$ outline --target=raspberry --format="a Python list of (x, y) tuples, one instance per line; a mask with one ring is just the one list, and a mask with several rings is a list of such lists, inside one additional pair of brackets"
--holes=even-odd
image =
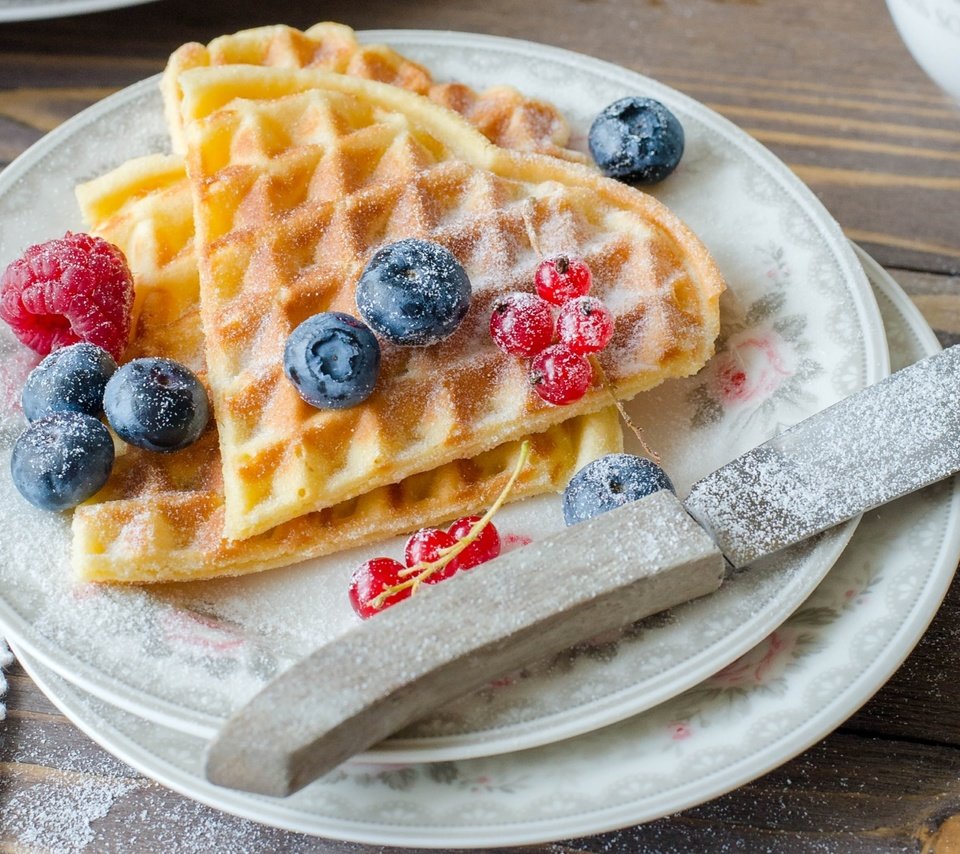
[(574, 352), (565, 344), (555, 344), (543, 350), (533, 359), (529, 376), (530, 381), (538, 395), (547, 402), (556, 405), (565, 405), (580, 399), (589, 387), (592, 379), (592, 367), (584, 356)]
[(599, 352), (609, 343), (614, 331), (614, 319), (609, 311), (600, 300), (593, 297), (586, 296), (571, 300), (562, 307), (557, 320), (558, 337), (574, 351), (581, 354)]
[(516, 292), (503, 295), (495, 300), (490, 320), (490, 333), (498, 347), (508, 354), (518, 356), (533, 356), (551, 343), (553, 335), (553, 319), (550, 304), (536, 295), (522, 292)]
[(58, 348), (83, 341), (99, 346), (119, 361), (127, 342), (130, 330), (133, 299), (133, 280), (125, 258), (118, 248), (100, 238), (86, 234), (68, 232), (65, 237), (29, 247), (22, 256), (9, 265), (0, 280), (0, 316), (11, 328), (20, 341), (43, 356)]
[(541, 261), (536, 270), (534, 278), (536, 289), (539, 296), (551, 303), (559, 306), (571, 299), (587, 294), (592, 284), (592, 276), (590, 268), (583, 259), (561, 255)]

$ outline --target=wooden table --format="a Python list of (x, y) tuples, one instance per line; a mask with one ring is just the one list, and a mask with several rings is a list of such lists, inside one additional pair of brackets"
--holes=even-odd
[[(774, 150), (817, 193), (845, 230), (895, 276), (919, 306), (944, 344), (960, 342), (960, 110), (927, 80), (899, 41), (881, 0), (837, 0), (823, 4), (799, 0), (558, 0), (550, 5), (506, 0), (376, 0), (306, 4), (282, 0), (169, 0), (71, 19), (0, 25), (0, 164), (4, 164), (61, 121), (116, 89), (161, 70), (167, 54), (179, 44), (269, 22), (306, 26), (321, 16), (363, 28), (405, 27), (465, 30), (531, 39), (580, 51), (650, 74), (708, 104)], [(960, 584), (956, 584), (923, 640), (894, 678), (856, 715), (816, 746), (771, 774), (710, 803), (637, 828), (530, 850), (618, 852), (732, 850), (767, 851), (960, 851)], [(10, 671), (9, 717), (0, 727), (0, 851), (67, 851), (86, 839), (88, 851), (373, 851), (363, 846), (319, 840), (261, 827), (182, 799), (109, 757), (61, 716), (17, 666)], [(36, 784), (48, 786), (52, 805), (77, 804), (74, 831), (38, 825), (31, 835), (16, 814), (17, 797)]]

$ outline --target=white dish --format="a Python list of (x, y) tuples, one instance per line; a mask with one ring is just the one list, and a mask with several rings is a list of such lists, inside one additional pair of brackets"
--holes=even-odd
[[(686, 126), (687, 150), (678, 172), (654, 190), (698, 231), (715, 256), (731, 286), (722, 301), (724, 348), (698, 376), (643, 395), (630, 409), (682, 495), (693, 481), (778, 431), (882, 376), (888, 369), (883, 326), (861, 267), (839, 229), (812, 194), (776, 158), (728, 122), (690, 99), (630, 71), (564, 51), (516, 41), (461, 34), (403, 31), (365, 34), (428, 64), (440, 78), (460, 79), (479, 87), (509, 81), (530, 94), (554, 100), (569, 118), (580, 146), (593, 115), (608, 102), (631, 92), (649, 93), (670, 105)], [(344, 595), (350, 569), (370, 554), (401, 554), (400, 541), (247, 578), (151, 590), (70, 587), (67, 566), (68, 519), (32, 510), (8, 487), (0, 492), (0, 522), (5, 560), (0, 561), (0, 624), (9, 639), (45, 666), (120, 708), (181, 731), (207, 737), (270, 677), (356, 621)], [(532, 668), (449, 707), (386, 743), (370, 756), (401, 761), (453, 758), (519, 749), (588, 731), (656, 705), (714, 673), (768, 634), (802, 602), (831, 566), (853, 530), (853, 524), (736, 579), (715, 596)], [(156, 81), (144, 81), (85, 111), (37, 144), (0, 175), (0, 264), (29, 244), (79, 226), (71, 193), (74, 183), (100, 174), (132, 156), (167, 146)], [(506, 507), (497, 520), (502, 531), (520, 538), (542, 536), (562, 526), (557, 496)], [(22, 349), (0, 334), (0, 400), (16, 398), (21, 380), (15, 372)], [(18, 415), (0, 411), (0, 445), (6, 453), (23, 422)]]
[(7, 22), (64, 17), (144, 4), (153, 0), (0, 0), (0, 23)]
[[(287, 800), (272, 799), (216, 788), (202, 778), (203, 741), (153, 726), (83, 693), (26, 656), (20, 661), (62, 711), (101, 745), (142, 772), (189, 797), (249, 819), (297, 831), (372, 844), (449, 848), (531, 844), (585, 835), (648, 821), (699, 804), (741, 785), (788, 760), (840, 724), (890, 677), (922, 635), (950, 584), (960, 552), (960, 481), (953, 479), (874, 512), (861, 525), (835, 567), (798, 611), (766, 639), (718, 674), (663, 705), (613, 726), (547, 747), (488, 758), (423, 765), (347, 765)], [(879, 296), (896, 368), (940, 349), (935, 338), (909, 299), (874, 261), (861, 256)]]
[(916, 61), (932, 79), (960, 103), (960, 62), (957, 57), (960, 53), (960, 5), (954, 0), (933, 0), (929, 2), (911, 2), (907, 0), (887, 0), (888, 9), (901, 37)]

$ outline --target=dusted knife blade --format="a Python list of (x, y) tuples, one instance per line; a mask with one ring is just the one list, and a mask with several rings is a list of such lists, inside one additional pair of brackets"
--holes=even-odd
[(285, 671), (229, 719), (207, 750), (206, 774), (213, 783), (265, 794), (286, 795), (437, 707), (529, 662), (719, 588), (728, 565), (720, 549), (738, 567), (960, 470), (960, 345), (904, 370), (810, 418), (697, 482), (684, 507), (671, 493), (661, 491), (563, 531), (421, 591), (344, 634)]
[[(663, 491), (543, 540), (512, 551), (472, 571), (459, 573), (441, 584), (423, 585), (416, 595), (385, 610), (322, 647), (277, 677), (226, 723), (207, 751), (206, 775), (212, 782), (264, 794), (287, 795), (336, 765), (456, 697), (483, 686), (503, 673), (604, 632), (718, 589), (728, 567), (719, 550), (671, 493)], [(595, 536), (585, 548), (584, 536)]]
[(730, 562), (738, 568), (943, 478), (960, 469), (960, 344), (893, 374), (868, 389), (836, 403), (718, 469), (695, 484), (684, 504), (689, 513), (709, 532)]

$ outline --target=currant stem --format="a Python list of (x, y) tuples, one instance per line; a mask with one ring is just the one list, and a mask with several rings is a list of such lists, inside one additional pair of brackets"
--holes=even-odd
[(529, 458), (531, 451), (530, 441), (526, 439), (521, 443), (518, 459), (507, 482), (494, 502), (482, 517), (472, 525), (468, 533), (453, 545), (439, 550), (437, 559), (433, 561), (422, 561), (400, 571), (398, 575), (411, 577), (396, 585), (386, 588), (371, 601), (371, 606), (376, 609), (380, 609), (387, 598), (404, 589), (411, 588), (414, 594), (422, 582), (446, 566), (472, 544), (479, 537), (483, 530), (506, 501)]
[(658, 453), (649, 447), (643, 435), (642, 429), (633, 421), (627, 413), (622, 403), (615, 394), (615, 386), (611, 383), (598, 359), (594, 354), (589, 357), (592, 366), (599, 377), (602, 385), (608, 392), (621, 417), (637, 438), (646, 453), (654, 463), (661, 466), (661, 459)]

